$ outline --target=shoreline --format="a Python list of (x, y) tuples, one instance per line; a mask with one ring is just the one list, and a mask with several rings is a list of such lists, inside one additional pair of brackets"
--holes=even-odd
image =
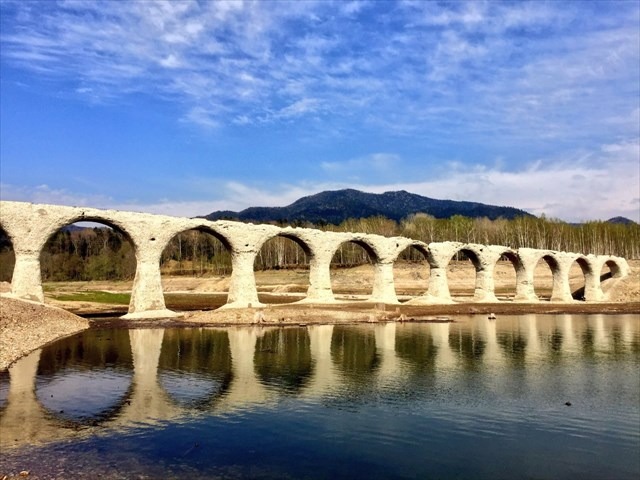
[(183, 316), (176, 318), (130, 320), (118, 317), (98, 316), (106, 314), (104, 310), (94, 310), (95, 318), (85, 318), (58, 307), (0, 296), (0, 371), (6, 371), (14, 362), (33, 351), (59, 339), (69, 336), (89, 328), (171, 328), (247, 326), (266, 327), (302, 326), (326, 324), (349, 324), (393, 322), (430, 322), (437, 323), (455, 321), (455, 316), (486, 315), (569, 314), (640, 314), (640, 302), (566, 303), (518, 303), (514, 302), (492, 303), (465, 303), (422, 305), (392, 305), (368, 303), (338, 303), (326, 305), (294, 304), (267, 305), (255, 308), (203, 310), (183, 312)]

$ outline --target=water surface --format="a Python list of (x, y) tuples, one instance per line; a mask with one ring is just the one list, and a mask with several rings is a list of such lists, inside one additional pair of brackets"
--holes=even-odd
[(492, 322), (481, 316), (457, 318), (452, 324), (372, 324), (354, 326), (262, 327), (119, 330), (93, 329), (48, 346), (17, 362), (8, 373), (0, 375), (0, 474), (29, 470), (34, 477), (177, 478), (584, 478), (639, 478), (640, 470), (640, 320), (634, 315), (528, 315), (501, 317)]

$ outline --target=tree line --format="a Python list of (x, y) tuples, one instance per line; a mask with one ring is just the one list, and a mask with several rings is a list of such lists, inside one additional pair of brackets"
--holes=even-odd
[[(399, 222), (379, 216), (347, 220), (338, 225), (316, 225), (309, 223), (294, 225), (327, 231), (372, 233), (387, 236), (403, 236), (428, 243), (450, 241), (502, 245), (517, 248), (525, 247), (622, 256), (626, 258), (640, 258), (640, 224), (618, 224), (596, 221), (576, 225), (543, 217), (519, 217), (512, 220), (462, 217), (458, 215), (445, 219), (437, 219), (427, 214), (417, 213)], [(108, 228), (74, 228), (61, 229), (48, 241), (41, 255), (42, 276), (45, 281), (131, 279), (135, 276), (136, 261), (132, 245), (124, 233)], [(163, 274), (199, 276), (208, 275), (228, 275), (231, 271), (231, 256), (223, 243), (212, 235), (193, 230), (182, 233), (173, 238), (162, 254), (161, 267)], [(309, 258), (300, 246), (288, 238), (277, 237), (267, 241), (256, 257), (255, 270), (309, 267)], [(333, 266), (354, 266), (370, 262), (368, 253), (358, 245), (347, 243), (339, 248), (332, 261)], [(10, 241), (4, 232), (0, 231), (0, 281), (11, 281), (14, 259)], [(423, 261), (422, 254), (413, 249), (407, 249), (400, 257), (408, 261)]]

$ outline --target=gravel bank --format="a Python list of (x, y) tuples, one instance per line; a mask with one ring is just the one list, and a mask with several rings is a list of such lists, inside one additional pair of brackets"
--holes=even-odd
[(89, 321), (64, 310), (54, 307), (8, 298), (0, 297), (0, 370), (5, 370), (16, 360), (32, 351), (60, 338), (79, 332), (89, 327)]

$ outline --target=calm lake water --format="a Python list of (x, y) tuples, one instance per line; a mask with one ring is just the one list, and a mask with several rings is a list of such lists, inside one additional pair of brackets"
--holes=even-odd
[(51, 345), (24, 358), (0, 376), (0, 476), (29, 469), (31, 478), (274, 478), (437, 478), (636, 479), (640, 477), (640, 319), (634, 315), (528, 315), (499, 317), (495, 322), (480, 316), (455, 318), (455, 323), (261, 328), (257, 327), (119, 330), (93, 329)]

